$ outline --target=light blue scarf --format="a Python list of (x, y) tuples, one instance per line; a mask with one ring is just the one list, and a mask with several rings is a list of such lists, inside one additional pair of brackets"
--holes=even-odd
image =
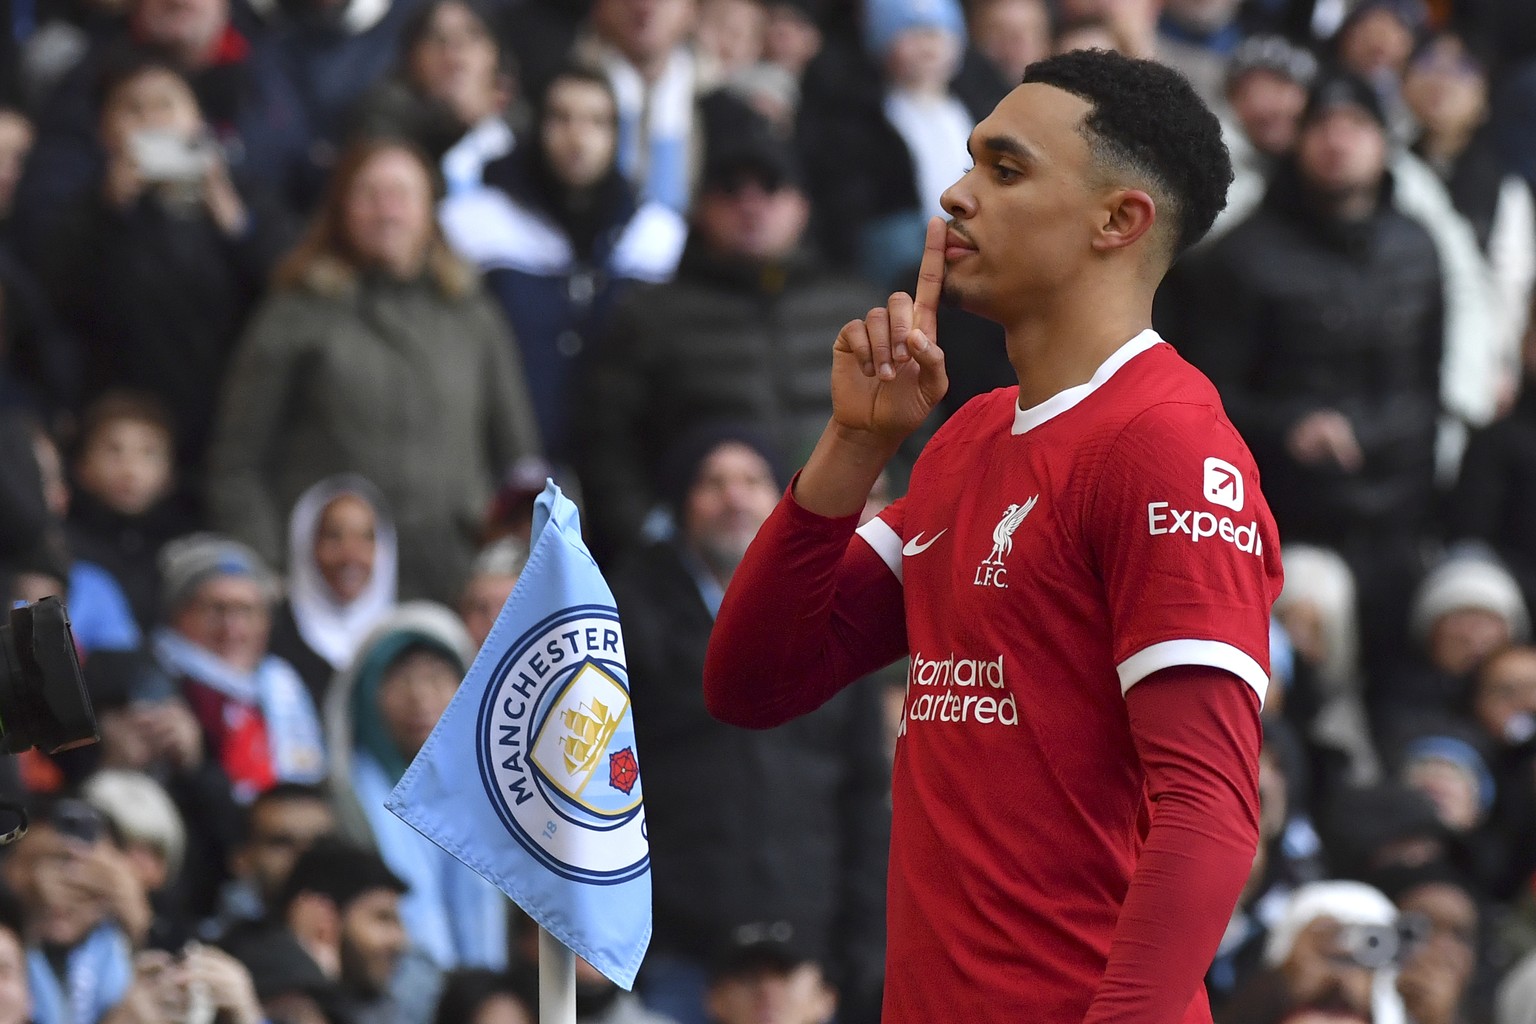
[(126, 994), (132, 979), (132, 963), (129, 945), (122, 933), (112, 924), (100, 924), (66, 955), (66, 978), (61, 981), (42, 950), (31, 948), (27, 950), (27, 973), (33, 1001), (33, 1018), (36, 1024), (97, 1024)]
[(259, 708), (264, 719), (275, 776), (280, 780), (311, 783), (324, 780), (326, 765), (321, 728), (311, 697), (294, 669), (283, 659), (270, 655), (264, 658), (253, 672), (243, 672), (163, 626), (154, 633), (154, 652), (167, 671), (193, 679), (213, 689), (231, 701)]

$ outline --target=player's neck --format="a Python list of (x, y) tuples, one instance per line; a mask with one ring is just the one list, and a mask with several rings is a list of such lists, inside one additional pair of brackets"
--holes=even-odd
[(1087, 382), (1104, 362), (1127, 341), (1151, 326), (1150, 303), (1141, 306), (1131, 304), (1123, 308), (1096, 311), (1092, 316), (1031, 316), (1006, 327), (1007, 354), (1019, 381), (1019, 407), (1029, 409), (1067, 389)]

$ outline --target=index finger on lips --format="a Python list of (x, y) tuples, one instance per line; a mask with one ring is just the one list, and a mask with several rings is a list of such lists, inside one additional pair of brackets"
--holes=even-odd
[(929, 219), (925, 237), (924, 248), (914, 295), (915, 301), (915, 326), (922, 330), (931, 339), (936, 337), (936, 311), (940, 302), (945, 268), (944, 254), (947, 224), (944, 218), (936, 216)]

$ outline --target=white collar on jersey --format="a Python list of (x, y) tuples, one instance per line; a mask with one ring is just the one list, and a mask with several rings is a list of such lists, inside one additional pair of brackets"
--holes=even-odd
[(1019, 435), (1035, 428), (1073, 408), (1109, 380), (1119, 369), (1136, 356), (1162, 342), (1161, 337), (1151, 328), (1144, 330), (1120, 347), (1103, 362), (1087, 382), (1066, 389), (1028, 409), (1016, 409), (1011, 434)]

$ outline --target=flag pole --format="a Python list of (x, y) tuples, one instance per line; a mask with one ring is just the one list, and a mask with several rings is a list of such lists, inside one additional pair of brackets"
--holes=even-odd
[(539, 976), (539, 1024), (576, 1024), (575, 983), (575, 961), (573, 952), (541, 926), (538, 931), (539, 945), (538, 954)]

